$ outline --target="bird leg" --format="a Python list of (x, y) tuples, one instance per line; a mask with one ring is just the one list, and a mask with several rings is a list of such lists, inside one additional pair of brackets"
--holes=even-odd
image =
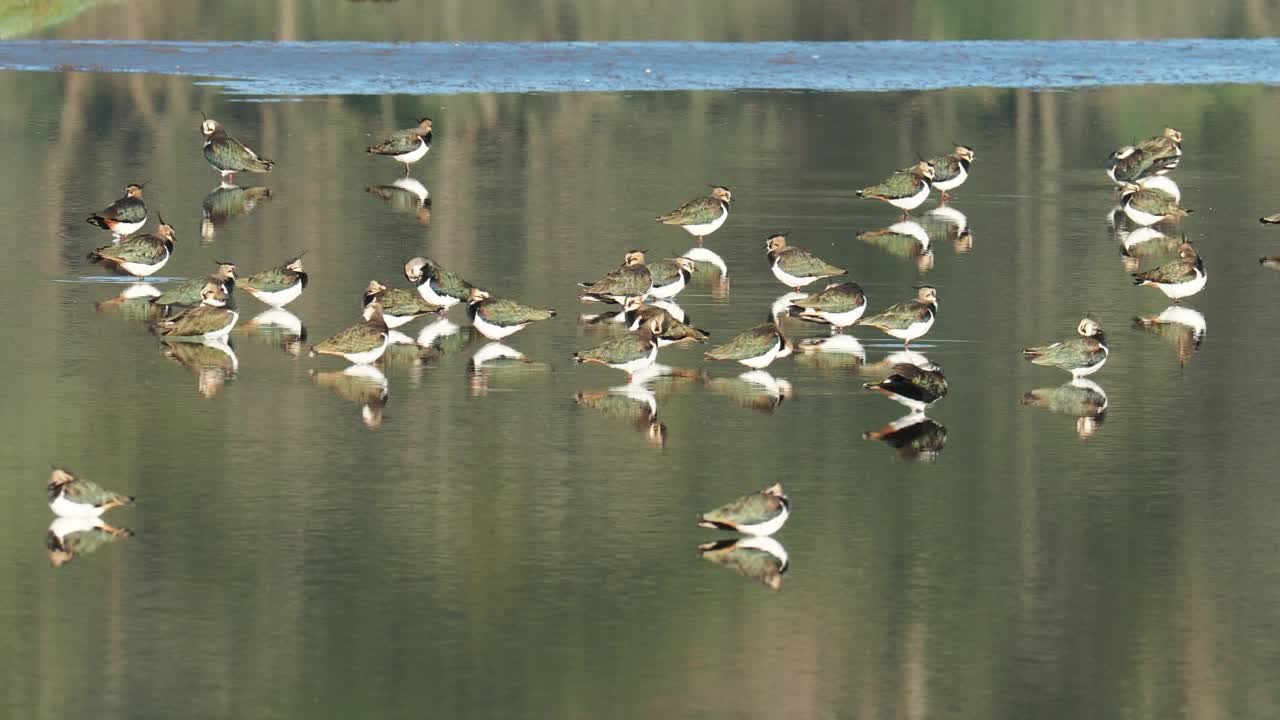
[(407, 178), (410, 174), (410, 163), (406, 162), (405, 163), (405, 175)]
[(940, 190), (941, 195), (939, 205), (946, 205), (951, 198), (951, 196), (945, 191)]
[(697, 239), (697, 247), (701, 248), (702, 246), (703, 248), (704, 240), (704, 236), (698, 236)]
[(903, 210), (902, 219), (902, 221), (906, 221), (909, 220), (909, 213), (907, 210)]

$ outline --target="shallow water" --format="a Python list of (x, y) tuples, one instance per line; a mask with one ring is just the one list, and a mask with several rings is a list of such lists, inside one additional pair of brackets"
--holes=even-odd
[[(292, 103), (242, 104), (182, 77), (4, 73), (0, 85), (13, 100), (0, 120), (11, 156), (0, 212), (22, 231), (7, 234), (6, 343), (0, 355), (4, 443), (0, 456), (0, 574), (11, 588), (0, 608), (0, 634), (10, 639), (0, 706), (15, 717), (567, 717), (1263, 717), (1275, 715), (1279, 578), (1269, 564), (1280, 539), (1274, 476), (1280, 449), (1265, 440), (1276, 398), (1276, 275), (1255, 262), (1277, 246), (1256, 216), (1275, 211), (1269, 180), (1280, 147), (1270, 129), (1278, 94), (1259, 86), (1130, 88), (1052, 93), (987, 89), (875, 94), (738, 92), (311, 98)], [(934, 408), (931, 451), (915, 454), (860, 437), (907, 412), (863, 389), (897, 346), (873, 332), (855, 331), (865, 354), (802, 355), (775, 362), (763, 384), (737, 379), (743, 368), (704, 365), (697, 350), (663, 349), (661, 362), (689, 372), (652, 383), (652, 393), (604, 394), (624, 381), (618, 372), (569, 360), (612, 331), (580, 322), (573, 282), (598, 276), (636, 246), (659, 256), (689, 248), (691, 237), (650, 220), (716, 182), (734, 188), (733, 216), (706, 244), (728, 263), (728, 289), (707, 270), (678, 301), (718, 341), (760, 320), (783, 290), (762, 259), (765, 233), (790, 228), (792, 242), (851, 270), (877, 308), (908, 297), (922, 281), (939, 288), (940, 320), (916, 350), (945, 368), (952, 392)], [(177, 228), (178, 246), (163, 278), (196, 276), (226, 258), (251, 273), (304, 249), (313, 284), (289, 309), (308, 333), (266, 328), (233, 334), (234, 358), (164, 348), (147, 332), (139, 300), (113, 302), (126, 287), (83, 259), (108, 238), (82, 220), (136, 180), (148, 180), (147, 204)], [(449, 316), (461, 329), (423, 348), (401, 347), (372, 379), (338, 378), (341, 361), (290, 354), (354, 321), (368, 279), (398, 284), (402, 261), (421, 252), (498, 293), (562, 313), (505, 341), (533, 361), (476, 369), (468, 363), (482, 349), (458, 308)], [(1175, 176), (1194, 215), (1169, 235), (1196, 240), (1211, 275), (1208, 289), (1185, 304), (1204, 316), (1203, 342), (1176, 328), (1154, 335), (1133, 324), (1168, 307), (1161, 294), (1129, 284), (1129, 266), (1162, 263), (1171, 243), (1157, 239), (1121, 257), (1122, 236), (1107, 221), (1115, 198), (1099, 166), (1112, 149), (1168, 124), (1185, 131), (1187, 156)], [(778, 592), (698, 558), (695, 546), (725, 535), (693, 527), (693, 513), (781, 480), (795, 512), (778, 535), (792, 562)], [(896, 211), (852, 191), (956, 140), (977, 149), (973, 175), (952, 204), (972, 234), (967, 244), (927, 205), (918, 212), (933, 252), (857, 238), (897, 221)], [(56, 569), (48, 565), (43, 484), (53, 461), (141, 500), (107, 518), (138, 533)], [(1027, 391), (1064, 384), (1066, 374), (1025, 364), (1017, 348), (1068, 336), (1087, 311), (1108, 328), (1114, 355), (1094, 380), (1107, 396), (1105, 418), (1090, 420), (1021, 405)], [(274, 173), (237, 179), (273, 191), (246, 215), (203, 218), (216, 177), (200, 156), (200, 110), (279, 163)], [(396, 163), (360, 152), (375, 135), (425, 113), (436, 119), (437, 143), (414, 171), (432, 205), (368, 192), (400, 178)], [(822, 328), (788, 323), (795, 338), (823, 337)], [(243, 324), (268, 308), (242, 297)]]

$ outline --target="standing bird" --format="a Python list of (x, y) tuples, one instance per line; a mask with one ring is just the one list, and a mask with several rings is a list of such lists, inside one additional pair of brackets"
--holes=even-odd
[(87, 223), (112, 232), (116, 240), (126, 237), (144, 226), (147, 219), (147, 212), (143, 199), (143, 184), (131, 184), (126, 187), (125, 195), (102, 210), (86, 218)]
[(629, 298), (625, 306), (623, 320), (628, 330), (635, 331), (657, 318), (659, 330), (657, 337), (659, 346), (664, 347), (674, 344), (691, 344), (695, 342), (705, 342), (710, 333), (689, 325), (673, 316), (668, 310), (660, 306), (644, 304), (639, 298)]
[(363, 315), (368, 321), (372, 314), (371, 306), (375, 301), (381, 306), (385, 322), (390, 329), (399, 327), (421, 316), (430, 314), (443, 315), (446, 309), (442, 306), (433, 304), (427, 301), (416, 291), (388, 288), (375, 280), (371, 280), (363, 296)]
[(788, 245), (786, 233), (775, 233), (766, 239), (767, 257), (773, 273), (777, 279), (792, 289), (797, 289), (822, 278), (848, 274), (847, 270), (834, 266), (799, 248)]
[(1134, 222), (1140, 225), (1149, 226), (1165, 220), (1176, 221), (1195, 211), (1180, 206), (1174, 196), (1156, 187), (1144, 187), (1135, 183), (1128, 183), (1121, 189), (1121, 204), (1126, 215)]
[(881, 183), (856, 191), (859, 197), (879, 199), (903, 210), (903, 220), (907, 219), (910, 211), (923, 203), (929, 194), (931, 184), (936, 175), (934, 167), (927, 162), (922, 160), (909, 168), (896, 172)]
[(898, 303), (879, 313), (868, 318), (861, 319), (857, 324), (877, 328), (889, 335), (904, 341), (904, 348), (908, 348), (910, 342), (926, 334), (934, 323), (938, 309), (937, 290), (930, 286), (920, 286), (917, 290), (917, 299)]
[(275, 308), (281, 308), (299, 297), (307, 285), (309, 278), (302, 265), (302, 257), (306, 251), (279, 266), (256, 273), (238, 282), (237, 287), (248, 293), (261, 302)]
[(474, 286), (456, 274), (442, 267), (429, 258), (415, 257), (405, 263), (403, 272), (406, 279), (415, 284), (420, 295), (430, 303), (448, 308), (460, 302), (469, 301)]
[(165, 223), (161, 217), (159, 226), (155, 234), (145, 234), (120, 240), (118, 243), (101, 247), (89, 252), (87, 256), (92, 261), (104, 263), (136, 277), (150, 276), (162, 268), (170, 258), (174, 247), (175, 237), (173, 227)]
[(957, 145), (951, 154), (934, 157), (926, 161), (934, 168), (934, 178), (931, 184), (933, 188), (940, 192), (940, 204), (945, 204), (952, 197), (946, 192), (960, 186), (967, 180), (970, 166), (976, 157), (974, 151), (970, 147)]
[(708, 195), (692, 199), (671, 212), (656, 217), (655, 221), (665, 224), (678, 225), (696, 237), (699, 248), (703, 245), (705, 236), (709, 235), (721, 227), (728, 217), (732, 194), (728, 188), (721, 186), (712, 186), (712, 192)]
[(1155, 287), (1160, 290), (1176, 304), (1183, 298), (1198, 294), (1205, 286), (1207, 279), (1203, 261), (1189, 242), (1183, 242), (1178, 249), (1179, 259), (1150, 270), (1132, 275), (1135, 285), (1146, 285)]
[(753, 327), (739, 334), (724, 344), (714, 348), (705, 353), (706, 360), (722, 360), (735, 361), (745, 366), (755, 369), (762, 369), (771, 364), (774, 360), (792, 354), (792, 345), (783, 333), (772, 314), (767, 322)]
[(583, 302), (602, 302), (620, 304), (625, 304), (628, 298), (642, 298), (652, 291), (652, 275), (645, 261), (644, 251), (630, 250), (624, 256), (623, 266), (609, 272), (602, 279), (592, 282), (583, 282), (578, 284), (586, 291), (579, 296)]
[(222, 125), (216, 121), (205, 117), (201, 127), (202, 133), (206, 139), (203, 146), (204, 157), (221, 175), (223, 183), (233, 184), (235, 172), (270, 172), (274, 166), (274, 161), (259, 157), (257, 153), (228, 135)]
[(214, 341), (226, 338), (234, 327), (239, 317), (238, 312), (227, 306), (231, 301), (229, 295), (218, 282), (208, 281), (201, 292), (201, 303), (166, 320), (159, 321), (155, 326), (156, 333), (165, 340), (196, 342)]
[(1080, 337), (1054, 343), (1046, 346), (1022, 349), (1023, 356), (1034, 364), (1058, 368), (1069, 371), (1075, 378), (1080, 378), (1099, 371), (1110, 355), (1105, 335), (1100, 324), (1091, 318), (1087, 317), (1080, 321), (1077, 330)]
[(862, 288), (855, 282), (830, 283), (823, 291), (790, 301), (789, 315), (805, 321), (830, 324), (834, 334), (857, 323), (865, 312), (867, 305), (866, 297)]
[(1112, 181), (1122, 186), (1146, 177), (1165, 174), (1178, 166), (1182, 153), (1182, 133), (1174, 128), (1165, 128), (1161, 134), (1145, 140), (1135, 145), (1123, 146), (1112, 153), (1106, 165), (1106, 173)]
[(409, 176), (411, 164), (419, 160), (426, 155), (430, 148), (432, 137), (432, 120), (427, 117), (419, 118), (417, 127), (398, 131), (379, 144), (366, 148), (367, 153), (388, 156), (405, 165), (405, 175)]
[(945, 396), (948, 391), (947, 381), (940, 367), (931, 363), (921, 366), (908, 363), (901, 363), (893, 366), (890, 375), (877, 383), (867, 383), (863, 385), (865, 389), (881, 393), (916, 412), (924, 412), (925, 408)]
[(781, 529), (788, 519), (790, 503), (789, 498), (785, 495), (781, 484), (777, 483), (758, 492), (747, 495), (707, 512), (697, 515), (697, 527), (728, 530), (750, 535), (769, 536)]
[(554, 318), (557, 314), (556, 310), (532, 308), (510, 300), (490, 297), (489, 293), (474, 287), (468, 300), (467, 313), (476, 329), (489, 340), (499, 340), (518, 332), (530, 323)]
[(202, 299), (202, 293), (207, 283), (215, 283), (228, 293), (233, 290), (236, 277), (236, 268), (234, 264), (226, 261), (216, 261), (219, 265), (215, 272), (205, 277), (199, 277), (190, 279), (156, 297), (150, 299), (151, 304), (165, 308), (194, 306), (200, 303)]
[(373, 363), (383, 355), (390, 341), (389, 329), (383, 315), (382, 306), (376, 300), (365, 307), (369, 318), (361, 323), (345, 328), (321, 343), (310, 348), (310, 357), (320, 354), (339, 356), (354, 364), (360, 365)]
[(135, 498), (106, 490), (91, 481), (79, 478), (64, 468), (54, 467), (47, 487), (48, 503), (51, 510), (60, 517), (77, 518), (97, 518), (110, 508), (132, 505)]
[(629, 382), (634, 373), (652, 366), (657, 357), (659, 345), (656, 335), (663, 330), (660, 319), (653, 318), (639, 328), (638, 332), (625, 334), (608, 340), (594, 348), (573, 354), (575, 362), (600, 364), (627, 372)]
[(694, 261), (687, 257), (680, 256), (666, 259), (647, 264), (651, 277), (651, 289), (649, 294), (658, 299), (669, 299), (680, 293), (691, 280), (696, 267)]

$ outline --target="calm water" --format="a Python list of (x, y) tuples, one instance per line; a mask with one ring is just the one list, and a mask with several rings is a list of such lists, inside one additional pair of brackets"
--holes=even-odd
[[(5, 344), (0, 353), (0, 474), (1, 636), (8, 639), (0, 715), (37, 718), (566, 717), (1165, 718), (1274, 717), (1278, 705), (1280, 601), (1277, 447), (1268, 441), (1280, 363), (1273, 351), (1278, 276), (1255, 262), (1280, 244), (1255, 218), (1277, 209), (1271, 181), (1280, 146), (1271, 128), (1280, 96), (1270, 87), (1129, 88), (1051, 93), (981, 90), (867, 94), (703, 93), (329, 97), (277, 103), (240, 103), (182, 77), (2, 73), (6, 237)], [(678, 299), (695, 323), (722, 340), (760, 320), (784, 289), (765, 268), (765, 233), (790, 228), (792, 242), (850, 269), (877, 308), (910, 297), (922, 281), (939, 287), (941, 318), (917, 350), (946, 369), (952, 393), (928, 413), (941, 428), (924, 454), (861, 438), (907, 412), (860, 387), (879, 376), (896, 343), (858, 329), (863, 354), (800, 355), (773, 364), (771, 388), (736, 380), (742, 368), (703, 365), (699, 350), (663, 349), (660, 361), (684, 372), (651, 385), (657, 419), (616, 393), (608, 411), (596, 406), (622, 373), (569, 360), (615, 331), (581, 322), (573, 282), (598, 276), (636, 246), (660, 255), (690, 247), (686, 233), (650, 220), (714, 183), (734, 188), (733, 216), (707, 243), (729, 264), (728, 288), (708, 269)], [(156, 288), (229, 259), (251, 273), (304, 249), (313, 284), (289, 309), (307, 333), (247, 326), (265, 307), (244, 296), (234, 370), (224, 355), (170, 357), (147, 331), (139, 304), (114, 300), (126, 287), (83, 259), (107, 237), (82, 218), (147, 178), (147, 204), (177, 228), (178, 247)], [(399, 284), (402, 261), (421, 253), (502, 294), (562, 313), (505, 341), (533, 362), (473, 367), (483, 346), (455, 307), (456, 333), (388, 355), (385, 386), (340, 381), (341, 361), (290, 353), (354, 322), (368, 280)], [(1157, 240), (1120, 254), (1127, 227), (1108, 224), (1114, 195), (1099, 166), (1112, 149), (1168, 124), (1185, 131), (1187, 156), (1175, 175), (1194, 214), (1176, 231), (1197, 242), (1211, 276), (1207, 290), (1186, 302), (1207, 326), (1198, 348), (1190, 330), (1145, 331), (1133, 323), (1168, 307), (1158, 291), (1131, 286), (1127, 272), (1165, 261), (1170, 243)], [(852, 197), (886, 171), (959, 142), (975, 147), (979, 161), (954, 202), (973, 243), (955, 243), (956, 219), (918, 211), (932, 254), (858, 238), (898, 219), (892, 207)], [(795, 513), (778, 536), (792, 562), (778, 592), (698, 558), (696, 545), (725, 535), (693, 527), (693, 513), (781, 480)], [(42, 494), (51, 461), (141, 499), (106, 518), (138, 534), (54, 570), (42, 546), (50, 519)], [(1062, 385), (1067, 374), (1024, 363), (1017, 348), (1067, 337), (1087, 311), (1109, 330), (1113, 357), (1095, 379), (1109, 403), (1101, 422), (1022, 405), (1025, 392)], [(200, 156), (200, 110), (279, 163), (273, 174), (237, 178), (273, 191), (248, 214), (201, 223), (217, 177)], [(430, 211), (367, 191), (401, 176), (395, 163), (361, 153), (373, 136), (425, 113), (435, 118), (437, 143), (413, 174), (431, 193)], [(821, 328), (789, 322), (795, 337), (823, 337)]]

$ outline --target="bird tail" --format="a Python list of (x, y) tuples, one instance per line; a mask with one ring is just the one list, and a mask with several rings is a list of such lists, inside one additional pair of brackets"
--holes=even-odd
[(97, 215), (92, 215), (86, 218), (87, 223), (105, 230), (110, 230), (111, 228), (105, 219)]
[(1132, 275), (1133, 280), (1133, 284), (1138, 286), (1146, 284), (1149, 281), (1136, 274)]

